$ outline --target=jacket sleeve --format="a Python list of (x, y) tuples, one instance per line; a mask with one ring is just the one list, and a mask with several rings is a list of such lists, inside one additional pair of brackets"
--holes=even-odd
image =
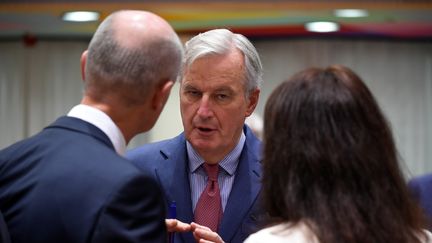
[(166, 242), (167, 238), (165, 222), (165, 210), (161, 192), (157, 184), (150, 178), (143, 175), (138, 175), (126, 182), (117, 189), (113, 194), (103, 210), (101, 211), (95, 226), (93, 236), (90, 242), (98, 243), (121, 242)]
[(420, 189), (418, 181), (419, 180), (415, 178), (411, 180), (408, 183), (409, 192), (410, 192), (414, 200), (418, 201), (420, 198)]

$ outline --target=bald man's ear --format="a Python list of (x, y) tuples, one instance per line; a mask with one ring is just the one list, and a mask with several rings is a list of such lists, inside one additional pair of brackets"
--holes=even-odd
[(158, 111), (161, 112), (168, 99), (172, 88), (174, 84), (174, 82), (170, 80), (169, 80), (162, 85), (157, 87), (153, 95), (151, 105), (153, 109)]
[(86, 65), (87, 57), (88, 50), (86, 50), (82, 53), (80, 61), (81, 67), (81, 72), (82, 80), (85, 81), (85, 69)]

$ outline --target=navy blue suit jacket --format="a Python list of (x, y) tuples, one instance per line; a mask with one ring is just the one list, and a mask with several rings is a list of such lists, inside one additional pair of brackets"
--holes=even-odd
[(414, 178), (408, 183), (408, 186), (415, 200), (419, 203), (425, 214), (426, 218), (428, 221), (428, 229), (432, 231), (432, 174), (428, 174), (430, 175), (426, 175)]
[(62, 117), (38, 134), (8, 147), (0, 152), (0, 210), (3, 214), (13, 243), (27, 243), (38, 242), (42, 243), (127, 242), (166, 242), (165, 212), (162, 194), (152, 176), (146, 175), (129, 161), (116, 154), (112, 144), (108, 138), (100, 129), (80, 119), (69, 117)]
[[(239, 159), (239, 164), (236, 172), (235, 179), (223, 216), (218, 232), (225, 242), (243, 242), (248, 235), (258, 230), (263, 213), (258, 198), (261, 187), (261, 143), (253, 134), (249, 128), (245, 125), (244, 130), (246, 137), (246, 142)], [(190, 224), (193, 220), (193, 215), (190, 186), (188, 172), (188, 160), (186, 146), (186, 141), (183, 133), (172, 139), (145, 145), (129, 152), (126, 156), (130, 159), (139, 167), (146, 171), (153, 173), (155, 177), (161, 186), (166, 198), (166, 204), (168, 205), (175, 200), (177, 207), (177, 219)], [(191, 243), (195, 242), (192, 233), (176, 233), (175, 238), (176, 243), (183, 242)]]

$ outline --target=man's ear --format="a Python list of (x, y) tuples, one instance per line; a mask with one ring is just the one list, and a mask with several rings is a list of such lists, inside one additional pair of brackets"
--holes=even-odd
[(169, 80), (162, 85), (157, 87), (153, 95), (151, 105), (154, 110), (162, 110), (169, 97), (171, 90), (174, 84), (174, 82), (170, 80)]
[(256, 88), (258, 89), (253, 90), (249, 95), (248, 100), (248, 104), (246, 112), (246, 117), (250, 116), (252, 114), (256, 107), (259, 99), (260, 89)]
[(85, 81), (85, 69), (86, 65), (87, 57), (88, 50), (86, 50), (82, 53), (80, 61), (81, 67), (81, 72), (82, 80)]

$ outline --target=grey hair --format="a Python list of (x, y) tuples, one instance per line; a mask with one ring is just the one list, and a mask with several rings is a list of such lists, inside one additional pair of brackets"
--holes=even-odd
[(123, 47), (115, 38), (113, 24), (113, 15), (110, 15), (97, 29), (89, 45), (86, 66), (86, 91), (91, 90), (93, 96), (97, 98), (102, 97), (105, 91), (121, 88), (125, 90), (127, 94), (124, 100), (130, 103), (142, 103), (147, 97), (151, 89), (162, 82), (170, 80), (175, 81), (180, 71), (183, 52), (183, 48), (181, 42), (176, 34), (170, 35), (163, 38), (149, 38), (136, 47), (132, 48)]
[(226, 29), (215, 29), (200, 34), (187, 41), (185, 45), (185, 54), (182, 65), (183, 65), (183, 72), (195, 61), (199, 58), (210, 55), (223, 55), (229, 53), (232, 49), (234, 47), (243, 53), (245, 62), (245, 77), (246, 81), (245, 85), (245, 89), (248, 94), (253, 90), (261, 87), (263, 72), (262, 65), (257, 51), (251, 42), (244, 36), (240, 34), (236, 34)]

